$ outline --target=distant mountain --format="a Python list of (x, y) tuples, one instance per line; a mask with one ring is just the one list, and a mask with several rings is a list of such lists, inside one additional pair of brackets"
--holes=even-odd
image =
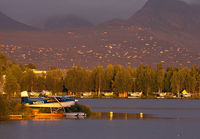
[(4, 14), (5, 13), (0, 12), (0, 31), (20, 31), (24, 30), (22, 31), (27, 30), (27, 31), (30, 30), (36, 30), (36, 28), (30, 26), (19, 22), (13, 19), (12, 19)]
[(190, 5), (182, 1), (176, 0), (148, 0), (144, 7), (140, 10), (133, 16), (129, 19), (129, 22), (135, 25), (138, 25), (155, 29), (164, 30), (171, 30), (191, 32), (198, 31), (197, 28), (200, 28), (200, 15), (197, 11), (198, 8), (194, 8)]
[(45, 23), (44, 28), (49, 30), (50, 29), (56, 29), (69, 28), (73, 28), (88, 27), (93, 26), (93, 24), (85, 19), (79, 17), (74, 15), (69, 15), (65, 16), (55, 16), (48, 19)]

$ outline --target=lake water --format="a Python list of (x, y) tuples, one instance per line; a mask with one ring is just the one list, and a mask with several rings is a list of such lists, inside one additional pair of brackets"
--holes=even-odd
[[(91, 118), (87, 119), (71, 120), (42, 120), (6, 121), (0, 122), (0, 139), (45, 139), (43, 138), (51, 139), (60, 138), (89, 139), (162, 139), (200, 139), (200, 100), (191, 100), (159, 99), (161, 100), (155, 99), (80, 99), (78, 103), (89, 105), (94, 112), (107, 112), (120, 113), (124, 113), (124, 115), (135, 113), (134, 114), (144, 113), (144, 118), (126, 119), (128, 118), (111, 119), (99, 119)], [(145, 115), (153, 115), (149, 118), (145, 118)]]

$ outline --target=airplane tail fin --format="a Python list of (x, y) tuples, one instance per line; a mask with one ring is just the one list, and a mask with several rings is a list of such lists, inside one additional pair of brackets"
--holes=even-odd
[(29, 98), (28, 93), (27, 91), (23, 91), (22, 93), (21, 91), (21, 103), (24, 103), (25, 104), (29, 102)]

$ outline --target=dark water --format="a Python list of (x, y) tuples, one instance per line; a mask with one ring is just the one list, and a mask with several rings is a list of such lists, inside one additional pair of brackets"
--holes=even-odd
[(180, 139), (200, 139), (200, 100), (151, 100), (129, 99), (80, 99), (79, 103), (85, 104), (91, 106), (92, 111), (99, 112), (111, 112), (117, 113), (132, 114), (132, 113), (136, 114), (141, 112), (148, 115), (153, 115), (153, 118), (144, 118), (142, 119), (138, 118), (127, 120), (124, 118), (119, 118), (118, 120), (112, 119), (113, 120), (105, 119), (97, 119), (71, 120), (46, 120), (34, 121), (30, 120), (24, 121), (14, 121), (0, 122), (0, 139), (40, 139), (44, 138), (57, 139), (61, 138), (88, 139)]

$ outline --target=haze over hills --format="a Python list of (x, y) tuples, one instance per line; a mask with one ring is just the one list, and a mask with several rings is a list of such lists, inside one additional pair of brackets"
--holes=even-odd
[(45, 22), (44, 29), (49, 29), (47, 30), (56, 29), (71, 28), (89, 27), (94, 25), (93, 24), (86, 20), (77, 16), (73, 15), (69, 15), (65, 16), (55, 16), (50, 18)]
[(161, 62), (166, 66), (170, 65), (183, 66), (189, 66), (200, 63), (200, 51), (199, 47), (200, 43), (199, 36), (199, 17), (198, 8), (194, 8), (194, 5), (189, 5), (181, 1), (171, 0), (162, 1), (158, 0), (149, 0), (141, 10), (127, 20), (115, 19), (106, 22), (93, 27), (75, 28), (69, 28), (51, 31), (35, 31), (4, 33), (0, 33), (2, 40), (2, 44), (1, 48), (4, 53), (8, 53), (11, 59), (17, 60), (20, 63), (28, 63), (30, 62), (35, 64), (40, 68), (47, 68), (53, 65), (62, 68), (67, 68), (79, 64), (84, 67), (91, 68), (99, 64), (106, 66), (108, 64), (137, 65), (142, 63), (154, 65)]
[(1, 12), (0, 13), (0, 31), (12, 31), (27, 30), (36, 30), (36, 28), (32, 27), (27, 25), (14, 20), (10, 18)]

